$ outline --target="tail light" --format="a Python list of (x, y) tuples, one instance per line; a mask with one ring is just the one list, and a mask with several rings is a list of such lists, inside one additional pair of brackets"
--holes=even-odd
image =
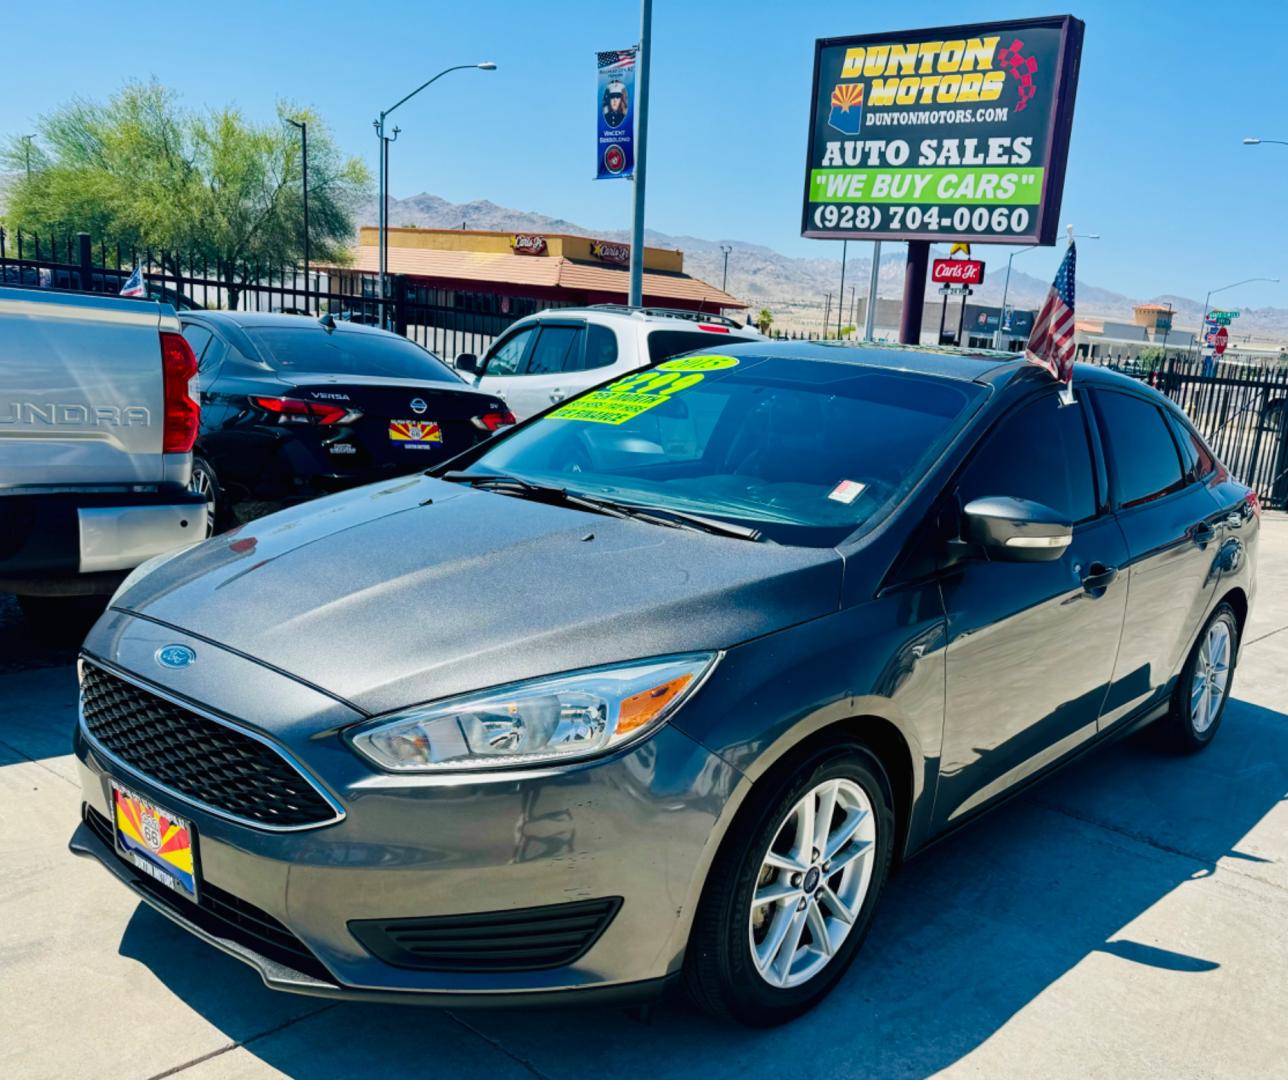
[(253, 396), (249, 399), (257, 407), (279, 417), (279, 423), (300, 423), (324, 425), (332, 425), (352, 422), (360, 418), (361, 412), (328, 403), (314, 402), (284, 397), (269, 397)]
[(161, 331), (160, 338), (163, 372), (164, 396), (163, 453), (190, 454), (198, 434), (200, 418), (199, 392), (196, 385), (197, 362), (191, 347), (181, 334)]
[(1256, 491), (1249, 491), (1246, 497), (1246, 501), (1250, 507), (1255, 517), (1259, 520), (1261, 516), (1262, 509), (1259, 497)]
[(472, 419), (472, 423), (481, 430), (485, 430), (491, 433), (504, 426), (510, 426), (517, 423), (516, 416), (509, 410), (487, 412)]

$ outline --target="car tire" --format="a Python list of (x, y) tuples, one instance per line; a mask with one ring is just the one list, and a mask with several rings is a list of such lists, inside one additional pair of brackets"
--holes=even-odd
[(1167, 740), (1173, 749), (1186, 753), (1195, 753), (1211, 743), (1220, 725), (1229, 697), (1237, 660), (1239, 637), (1239, 621), (1232, 607), (1224, 601), (1216, 608), (1198, 636), (1174, 689), (1171, 706), (1164, 728)]
[(193, 457), (192, 470), (188, 487), (190, 492), (207, 495), (206, 529), (204, 536), (208, 538), (221, 531), (227, 517), (224, 493), (219, 483), (217, 474), (208, 459), (196, 452)]
[[(709, 872), (686, 952), (683, 982), (697, 1007), (717, 1017), (759, 1027), (781, 1024), (809, 1010), (842, 978), (865, 938), (891, 865), (895, 833), (890, 784), (880, 763), (863, 745), (845, 744), (816, 751), (782, 773), (771, 773), (740, 811)], [(799, 841), (805, 804), (815, 820), (814, 840), (807, 853)], [(819, 832), (829, 792), (833, 792), (827, 832)], [(851, 839), (829, 852), (853, 824)], [(830, 948), (819, 949), (819, 924)], [(849, 922), (840, 917), (842, 906), (848, 910)], [(814, 846), (826, 834), (823, 851)], [(756, 903), (779, 893), (783, 898)]]

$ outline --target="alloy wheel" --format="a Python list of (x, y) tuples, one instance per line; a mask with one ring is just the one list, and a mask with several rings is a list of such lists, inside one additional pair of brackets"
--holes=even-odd
[(1209, 627), (1201, 643), (1192, 681), (1190, 699), (1190, 717), (1193, 730), (1200, 735), (1206, 732), (1217, 718), (1229, 684), (1232, 637), (1229, 625), (1222, 619), (1217, 619)]
[(205, 536), (210, 537), (214, 535), (217, 508), (216, 504), (217, 494), (212, 476), (198, 463), (194, 463), (190, 478), (189, 490), (206, 498), (206, 519)]
[(871, 883), (876, 840), (876, 820), (870, 799), (857, 783), (844, 778), (826, 780), (808, 791), (786, 815), (763, 857), (749, 911), (749, 940), (755, 969), (766, 982), (779, 989), (797, 986), (817, 975), (831, 961), (853, 928)]

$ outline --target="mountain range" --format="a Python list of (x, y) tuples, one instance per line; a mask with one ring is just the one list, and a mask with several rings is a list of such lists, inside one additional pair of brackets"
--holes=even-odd
[[(840, 258), (788, 256), (763, 245), (734, 239), (710, 239), (646, 229), (647, 245), (683, 250), (686, 272), (718, 285), (723, 280), (723, 245), (730, 247), (727, 291), (756, 307), (770, 307), (779, 326), (805, 325), (820, 320), (828, 293), (834, 298), (840, 284)], [(390, 200), (390, 225), (572, 234), (615, 240), (629, 240), (628, 230), (593, 230), (563, 218), (500, 206), (485, 199), (457, 204), (427, 192), (406, 198)], [(1173, 304), (1177, 329), (1196, 329), (1203, 313), (1203, 302), (1177, 295), (1133, 297), (1078, 280), (1076, 294), (1078, 317), (1131, 323), (1133, 305), (1142, 302)], [(1243, 308), (1234, 330), (1257, 340), (1288, 342), (1288, 308)], [(1013, 266), (1006, 302), (1020, 308), (1038, 309), (1051, 283)], [(985, 282), (971, 297), (972, 302), (995, 305), (1001, 303), (1006, 270), (1003, 258), (985, 249), (983, 255), (989, 264)], [(882, 256), (879, 277), (879, 296), (897, 300), (902, 294), (905, 255), (897, 245), (891, 253)], [(854, 252), (847, 261), (845, 293), (848, 305), (853, 287), (865, 296), (871, 263), (866, 253)], [(377, 221), (377, 205), (374, 198), (356, 207), (356, 220), (365, 225)], [(927, 299), (938, 299), (937, 286), (927, 285)], [(855, 247), (868, 250), (866, 242)]]

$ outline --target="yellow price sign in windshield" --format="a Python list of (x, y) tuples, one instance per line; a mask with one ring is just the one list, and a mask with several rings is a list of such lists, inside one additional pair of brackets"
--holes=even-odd
[(633, 373), (552, 412), (547, 418), (619, 425), (669, 400), (671, 396), (703, 381), (705, 372), (725, 369), (739, 364), (736, 358), (724, 356), (693, 356), (667, 361), (656, 368)]

